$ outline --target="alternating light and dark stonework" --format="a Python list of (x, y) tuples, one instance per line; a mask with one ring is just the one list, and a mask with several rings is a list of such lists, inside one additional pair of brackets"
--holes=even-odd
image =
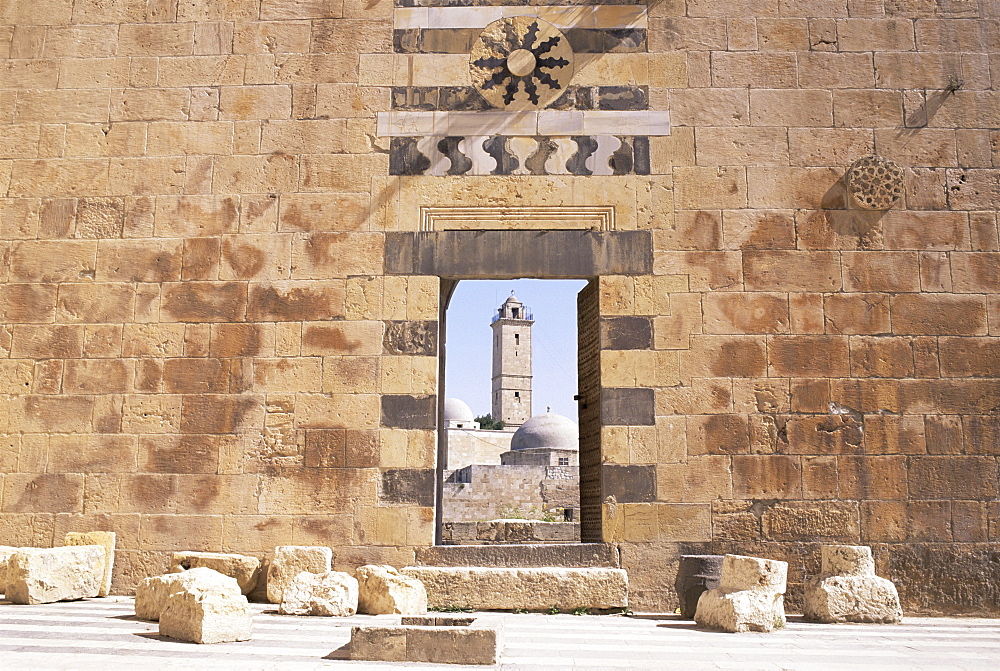
[[(649, 175), (649, 135), (669, 135), (669, 118), (666, 112), (649, 113), (649, 87), (642, 85), (588, 86), (572, 85), (576, 54), (622, 54), (647, 52), (648, 23), (645, 5), (570, 2), (541, 6), (517, 6), (472, 2), (445, 2), (438, 4), (396, 4), (393, 47), (396, 54), (470, 54), (471, 86), (399, 86), (392, 88), (391, 111), (379, 115), (378, 135), (390, 137), (390, 175), (407, 176), (509, 175), (513, 174), (600, 176)], [(518, 113), (542, 111), (565, 112), (545, 118)], [(456, 125), (467, 132), (455, 132)]]
[(604, 175), (650, 174), (648, 137), (637, 136), (505, 137), (501, 136), (479, 137), (432, 137), (395, 137), (391, 139), (390, 170), (393, 175), (504, 175), (521, 174), (544, 175), (569, 174), (581, 176)]

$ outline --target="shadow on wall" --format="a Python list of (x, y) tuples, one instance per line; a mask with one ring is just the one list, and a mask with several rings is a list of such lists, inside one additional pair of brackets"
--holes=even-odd
[(889, 210), (864, 210), (852, 206), (846, 183), (847, 173), (834, 183), (821, 199), (820, 212), (830, 230), (838, 236), (846, 238), (857, 238), (857, 249), (880, 249), (882, 245), (882, 231), (880, 222)]

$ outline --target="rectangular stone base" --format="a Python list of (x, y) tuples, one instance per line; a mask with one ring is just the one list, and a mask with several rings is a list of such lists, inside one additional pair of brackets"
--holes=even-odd
[(424, 662), (444, 664), (473, 664), (496, 665), (502, 644), (501, 630), (497, 627), (484, 625), (478, 626), (473, 618), (432, 617), (412, 617), (402, 618), (408, 624), (373, 626), (353, 626), (350, 648), (350, 659), (355, 660), (399, 662)]
[(480, 610), (516, 610), (542, 611), (553, 607), (566, 611), (580, 608), (595, 609), (619, 608), (628, 606), (628, 579), (625, 570), (608, 568), (553, 568), (432, 567), (421, 566), (403, 568), (404, 574), (421, 580), (426, 588), (429, 608), (459, 607)]

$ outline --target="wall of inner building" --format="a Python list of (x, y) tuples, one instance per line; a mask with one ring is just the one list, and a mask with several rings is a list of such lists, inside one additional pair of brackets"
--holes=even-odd
[(491, 431), (476, 429), (447, 429), (448, 457), (446, 469), (453, 470), (473, 464), (492, 465), (497, 465), (501, 463), (500, 454), (510, 450), (510, 442), (513, 430)]
[[(582, 0), (521, 3), (367, 0), (7, 0), (0, 4), (0, 545), (52, 546), (68, 531), (107, 529), (118, 532), (115, 591), (166, 570), (173, 550), (227, 551), (266, 557), (276, 545), (330, 545), (339, 570), (367, 563), (412, 565), (435, 543), (441, 286), (455, 278), (592, 278), (593, 326), (580, 414), (583, 538), (613, 545), (629, 573), (633, 609), (671, 612), (676, 561), (681, 553), (735, 552), (790, 561), (788, 604), (795, 609), (804, 579), (818, 572), (820, 543), (871, 544), (879, 573), (895, 581), (909, 612), (997, 613), (1000, 600), (1000, 413), (1000, 234), (1000, 76), (997, 3), (977, 0), (651, 0), (628, 5)], [(537, 19), (568, 64), (542, 72), (561, 86), (504, 101), (506, 86), (487, 90), (491, 59), (503, 61), (503, 24), (523, 33)]]

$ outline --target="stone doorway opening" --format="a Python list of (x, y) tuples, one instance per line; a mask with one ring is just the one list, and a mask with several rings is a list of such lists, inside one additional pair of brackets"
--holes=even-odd
[[(599, 383), (599, 352), (594, 348), (593, 356), (581, 357), (578, 342), (597, 345), (597, 292), (586, 289), (597, 280), (578, 279), (443, 280), (440, 322), (442, 370), (440, 391), (438, 497), (439, 543), (450, 545), (478, 545), (532, 543), (572, 543), (581, 541), (580, 456), (581, 439), (580, 412), (586, 413), (577, 377)], [(599, 425), (585, 434), (600, 441)]]
[[(604, 541), (602, 523), (601, 427), (605, 424), (621, 424), (625, 407), (634, 396), (603, 388), (600, 384), (600, 312), (598, 277), (650, 275), (653, 270), (652, 234), (644, 230), (596, 230), (582, 227), (585, 222), (580, 221), (581, 229), (479, 230), (443, 230), (397, 231), (386, 234), (385, 271), (388, 275), (436, 277), (440, 280), (439, 349), (439, 380), (445, 380), (446, 342), (446, 310), (457, 282), (462, 280), (531, 278), (544, 279), (588, 279), (588, 284), (578, 298), (579, 331), (580, 429), (580, 522), (582, 543), (600, 543)], [(436, 544), (442, 544), (442, 488), (438, 486), (436, 492)], [(438, 430), (437, 483), (445, 469), (444, 430)], [(444, 402), (448, 393), (442, 386), (439, 390), (437, 427), (444, 427)]]

